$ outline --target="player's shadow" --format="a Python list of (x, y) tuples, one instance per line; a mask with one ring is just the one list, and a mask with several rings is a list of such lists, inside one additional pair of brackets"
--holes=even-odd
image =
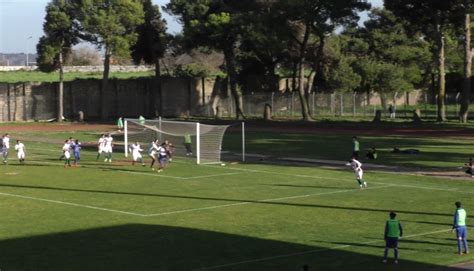
[(358, 207), (340, 206), (330, 205), (297, 203), (287, 202), (276, 200), (263, 200), (241, 199), (220, 198), (200, 196), (184, 195), (155, 194), (153, 193), (129, 192), (117, 191), (93, 190), (74, 188), (67, 188), (43, 186), (25, 185), (0, 183), (0, 187), (22, 188), (29, 189), (36, 189), (58, 191), (65, 191), (87, 193), (112, 194), (115, 195), (140, 196), (151, 197), (180, 199), (189, 200), (214, 201), (227, 203), (231, 202), (242, 203), (248, 203), (269, 205), (297, 207), (320, 208), (324, 209), (345, 210), (368, 212), (378, 212), (387, 213), (393, 211), (402, 214), (431, 215), (434, 216), (452, 216), (452, 214), (429, 212), (401, 210), (386, 209), (366, 208)]
[[(126, 224), (33, 236), (11, 238), (0, 241), (0, 262), (3, 270), (24, 270), (73, 271), (86, 270), (90, 271), (165, 270), (252, 270), (267, 271), (271, 270), (300, 271), (303, 264), (309, 265), (311, 270), (337, 271), (341, 270), (352, 271), (362, 270), (367, 271), (393, 270), (393, 266), (381, 264), (381, 257), (372, 255), (382, 251), (380, 247), (370, 248), (370, 255), (330, 246), (314, 246), (207, 230), (159, 225)], [(432, 271), (443, 267), (438, 265), (403, 259), (396, 269), (401, 270)], [(452, 268), (451, 271), (468, 271), (461, 268)]]

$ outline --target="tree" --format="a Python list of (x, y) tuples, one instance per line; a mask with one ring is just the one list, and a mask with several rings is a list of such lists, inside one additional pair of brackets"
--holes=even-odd
[(313, 32), (320, 40), (320, 46), (324, 47), (324, 40), (326, 35), (332, 33), (337, 26), (350, 24), (358, 21), (359, 18), (357, 12), (366, 10), (370, 8), (370, 4), (364, 1), (354, 0), (318, 0), (296, 0), (292, 1), (280, 1), (281, 6), (280, 11), (287, 18), (289, 27), (293, 29), (293, 41), (297, 44), (298, 50), (297, 63), (300, 83), (298, 91), (302, 109), (303, 120), (307, 121), (311, 119), (308, 102), (305, 91), (305, 69), (307, 57), (307, 49)]
[(101, 89), (101, 119), (106, 121), (108, 117), (107, 98), (107, 94), (110, 65), (111, 56), (125, 57), (130, 56), (130, 47), (136, 42), (138, 34), (136, 32), (137, 27), (144, 22), (143, 8), (140, 0), (82, 0), (81, 22), (84, 29), (85, 38), (90, 42), (94, 44), (100, 49), (104, 49), (104, 68)]
[(202, 0), (195, 1), (179, 0), (171, 0), (169, 4), (166, 6), (166, 10), (175, 15), (178, 16), (183, 25), (184, 40), (190, 48), (196, 48), (200, 46), (206, 47), (222, 51), (224, 55), (226, 69), (229, 80), (231, 92), (235, 101), (236, 118), (238, 119), (244, 116), (242, 108), (242, 95), (238, 87), (238, 77), (236, 57), (239, 38), (242, 32), (242, 28), (246, 25), (244, 19), (244, 11), (248, 10), (253, 1), (248, 0), (234, 1)]
[(57, 121), (62, 123), (63, 115), (63, 101), (64, 77), (63, 64), (65, 57), (70, 51), (72, 46), (78, 42), (79, 38), (79, 26), (77, 23), (75, 15), (77, 10), (72, 1), (64, 0), (53, 0), (46, 6), (46, 12), (45, 21), (43, 25), (44, 36), (40, 38), (37, 48), (38, 56), (37, 61), (39, 69), (44, 72), (51, 72), (59, 69), (59, 82), (57, 104)]
[[(138, 34), (137, 42), (132, 47), (132, 56), (134, 63), (138, 65), (143, 61), (147, 64), (153, 64), (155, 67), (155, 75), (154, 86), (151, 97), (150, 110), (154, 116), (158, 115), (162, 116), (162, 97), (161, 74), (160, 61), (166, 51), (169, 38), (166, 32), (166, 21), (161, 17), (160, 6), (152, 4), (151, 0), (142, 0), (143, 4), (144, 19), (144, 23), (138, 26), (137, 30)], [(156, 94), (158, 94), (159, 103), (158, 110), (156, 108)]]
[(471, 88), (472, 64), (473, 50), (471, 42), (471, 14), (474, 8), (472, 1), (468, 0), (462, 0), (461, 9), (463, 17), (463, 22), (462, 26), (464, 34), (464, 76), (462, 93), (461, 98), (461, 105), (459, 115), (460, 122), (467, 123), (468, 119), (469, 106), (470, 102)]
[(437, 121), (446, 121), (445, 95), (446, 97), (445, 83), (445, 37), (447, 29), (450, 27), (450, 23), (457, 12), (458, 5), (456, 5), (458, 0), (420, 0), (416, 1), (408, 0), (385, 0), (385, 7), (393, 12), (395, 15), (405, 19), (410, 23), (408, 26), (412, 31), (415, 30), (420, 31), (425, 35), (427, 39), (431, 40), (435, 46), (437, 59), (438, 85), (438, 101), (437, 99), (438, 112)]
[(363, 79), (365, 90), (368, 91), (373, 90), (378, 91), (385, 107), (387, 94), (392, 94), (411, 90), (423, 80), (423, 72), (431, 59), (431, 55), (429, 49), (429, 44), (423, 40), (420, 36), (410, 36), (406, 33), (403, 20), (397, 17), (390, 11), (383, 9), (373, 9), (369, 14), (369, 19), (364, 23), (364, 27), (347, 34), (352, 35), (349, 48), (353, 53), (359, 57), (353, 65)]

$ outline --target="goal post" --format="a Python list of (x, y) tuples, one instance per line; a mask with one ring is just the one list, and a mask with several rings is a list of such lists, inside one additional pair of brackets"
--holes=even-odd
[[(197, 122), (189, 122), (169, 120), (160, 118), (155, 120), (124, 119), (124, 133), (125, 155), (127, 158), (129, 146), (135, 142), (139, 142), (143, 149), (148, 151), (152, 141), (159, 140), (161, 145), (166, 139), (173, 144), (174, 149), (173, 156), (181, 156), (190, 158), (195, 160), (197, 164), (204, 164), (221, 163), (221, 154), (224, 135), (229, 125), (210, 125)], [(242, 158), (245, 157), (243, 148)], [(244, 142), (241, 146), (244, 147)]]

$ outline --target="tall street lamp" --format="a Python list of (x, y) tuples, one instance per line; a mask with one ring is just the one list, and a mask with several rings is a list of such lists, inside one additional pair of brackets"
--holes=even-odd
[(26, 66), (29, 66), (29, 42), (32, 38), (32, 36), (29, 36), (26, 41)]

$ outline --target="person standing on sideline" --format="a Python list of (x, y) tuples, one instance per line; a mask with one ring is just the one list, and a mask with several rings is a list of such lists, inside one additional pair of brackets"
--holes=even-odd
[(356, 136), (353, 136), (352, 139), (352, 156), (354, 159), (358, 159), (358, 155), (360, 150), (360, 145), (358, 140)]
[[(456, 234), (458, 250), (458, 254), (460, 255), (469, 253), (467, 237), (467, 235), (466, 218), (467, 214), (465, 210), (461, 207), (461, 202), (457, 201), (456, 203), (455, 201), (456, 210), (454, 214), (454, 221), (452, 231), (457, 233)], [(465, 250), (462, 250), (462, 246), (463, 248)]]
[(395, 119), (395, 108), (391, 103), (388, 108), (389, 113), (390, 117), (390, 119)]
[(386, 243), (385, 249), (384, 252), (383, 263), (387, 263), (388, 251), (390, 248), (394, 249), (394, 263), (398, 265), (398, 242), (399, 238), (403, 236), (403, 229), (401, 224), (396, 218), (396, 213), (391, 211), (389, 215), (390, 219), (385, 223), (384, 239)]
[(138, 119), (139, 120), (139, 124), (144, 125), (146, 120), (141, 114)]
[(120, 116), (117, 121), (117, 124), (118, 132), (121, 132), (124, 127), (123, 120), (122, 116), (121, 118)]
[(192, 142), (191, 135), (188, 133), (187, 132), (184, 136), (184, 141), (183, 143), (186, 149), (186, 154), (187, 156), (192, 155)]

